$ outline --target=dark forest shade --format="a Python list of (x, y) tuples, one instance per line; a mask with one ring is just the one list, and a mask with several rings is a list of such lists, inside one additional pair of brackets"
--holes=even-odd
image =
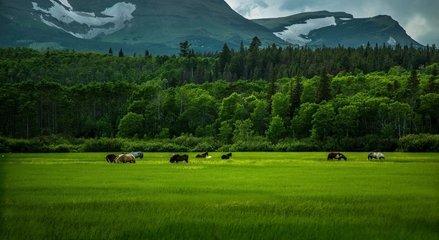
[[(112, 137), (119, 135), (126, 137), (138, 137), (179, 136), (183, 134), (217, 137), (226, 143), (259, 135), (265, 138), (267, 133), (273, 142), (277, 142), (276, 137), (311, 138), (318, 140), (378, 136), (396, 138), (412, 133), (439, 133), (438, 113), (439, 101), (437, 70), (438, 66), (438, 49), (395, 48), (323, 49), (313, 51), (306, 49), (282, 49), (271, 47), (233, 52), (218, 55), (177, 57), (157, 56), (119, 57), (93, 53), (79, 53), (60, 51), (38, 52), (27, 49), (0, 49), (0, 112), (0, 135), (14, 137), (31, 137), (54, 134), (76, 137)], [(408, 70), (410, 66), (419, 66), (417, 71)], [(286, 130), (279, 132), (281, 122)], [(322, 67), (328, 70), (324, 72), (322, 83)], [(396, 65), (406, 66), (406, 70)]]

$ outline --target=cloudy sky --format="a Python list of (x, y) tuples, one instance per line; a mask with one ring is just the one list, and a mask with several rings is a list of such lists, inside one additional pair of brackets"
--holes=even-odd
[(352, 14), (356, 17), (368, 17), (383, 14), (390, 15), (400, 23), (413, 38), (423, 44), (434, 44), (439, 45), (439, 0), (225, 0), (230, 6), (246, 18), (257, 18), (286, 16), (292, 14), (307, 11), (327, 10), (330, 11), (344, 11)]

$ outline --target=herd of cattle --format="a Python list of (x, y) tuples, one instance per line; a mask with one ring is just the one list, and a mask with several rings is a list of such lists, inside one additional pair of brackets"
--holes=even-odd
[[(106, 161), (109, 163), (135, 163), (137, 158), (143, 159), (143, 153), (141, 152), (130, 152), (132, 153), (124, 154), (118, 154), (120, 155), (112, 154), (108, 154), (106, 157)], [(184, 162), (189, 163), (189, 155), (185, 154), (173, 154), (170, 158), (169, 162), (171, 163), (175, 163)], [(207, 151), (196, 155), (196, 158), (211, 158)], [(231, 159), (232, 155), (232, 153), (228, 153), (221, 156), (221, 159), (226, 160)]]
[[(118, 154), (120, 155), (112, 154), (108, 154), (106, 157), (106, 161), (109, 163), (135, 163), (137, 158), (143, 159), (143, 152), (132, 152), (127, 154)], [(189, 163), (189, 155), (185, 154), (173, 154), (170, 158), (169, 163), (177, 163), (182, 162)], [(347, 161), (348, 159), (343, 153), (339, 152), (330, 152), (327, 157), (327, 160), (336, 160), (340, 161), (342, 160)], [(370, 152), (367, 159), (372, 160), (376, 159), (381, 160), (385, 159), (384, 153), (379, 152)], [(207, 151), (196, 155), (196, 158), (211, 158)], [(222, 154), (221, 159), (227, 160), (232, 158), (232, 153)]]
[[(342, 160), (347, 161), (347, 158), (343, 153), (339, 152), (330, 152), (327, 157), (327, 160)], [(370, 152), (368, 155), (368, 160), (383, 160), (385, 159), (385, 155), (383, 153), (379, 152)]]

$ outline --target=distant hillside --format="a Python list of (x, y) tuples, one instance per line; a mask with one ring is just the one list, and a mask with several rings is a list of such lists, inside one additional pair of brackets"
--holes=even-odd
[(2, 34), (0, 46), (21, 46), (42, 49), (50, 48), (63, 49), (88, 50), (105, 52), (111, 47), (116, 51), (122, 47), (126, 54), (142, 53), (146, 50), (156, 54), (177, 54), (179, 43), (188, 40), (196, 52), (215, 52), (220, 50), (225, 42), (232, 48), (238, 48), (241, 42), (248, 45), (254, 36), (258, 36), (264, 45), (275, 44), (282, 46), (292, 45), (327, 46), (361, 46), (368, 42), (382, 44), (420, 45), (408, 36), (400, 25), (389, 16), (379, 16), (372, 18), (356, 19), (350, 14), (342, 12), (330, 12), (326, 11), (303, 13), (281, 18), (249, 20), (236, 13), (224, 0), (147, 0), (40, 0), (0, 1), (0, 27)]
[(128, 0), (124, 2), (113, 0), (78, 0), (74, 1), (62, 0), (16, 0), (12, 1), (2, 1), (0, 8), (0, 27), (7, 36), (1, 38), (0, 45), (7, 46), (56, 47), (65, 48), (107, 50), (111, 46), (115, 48), (122, 47), (129, 51), (143, 52), (146, 48), (157, 53), (176, 53), (179, 42), (189, 40), (196, 51), (218, 51), (226, 41), (233, 47), (238, 47), (241, 41), (248, 44), (253, 36), (258, 36), (265, 43), (276, 43), (280, 44), (284, 43), (265, 28), (243, 17), (234, 11), (222, 0), (182, 0), (178, 1), (170, 0)]
[(397, 21), (393, 20), (390, 16), (378, 16), (370, 18), (355, 18), (350, 14), (342, 12), (333, 12), (321, 11), (315, 12), (302, 13), (282, 18), (258, 19), (252, 20), (271, 31), (277, 36), (286, 41), (293, 44), (312, 46), (323, 46), (334, 47), (341, 45), (348, 47), (356, 47), (369, 44), (405, 45), (423, 46), (410, 37)]

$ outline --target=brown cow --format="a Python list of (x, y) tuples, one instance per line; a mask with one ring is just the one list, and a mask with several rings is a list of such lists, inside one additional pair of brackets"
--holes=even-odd
[(117, 163), (134, 163), (136, 162), (135, 158), (133, 154), (122, 154), (118, 156), (115, 161)]

